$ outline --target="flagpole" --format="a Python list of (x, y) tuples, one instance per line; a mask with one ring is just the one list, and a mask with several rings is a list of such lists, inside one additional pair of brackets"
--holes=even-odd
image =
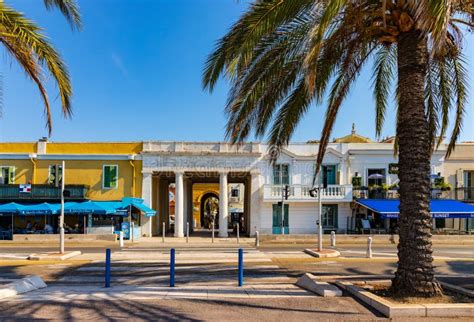
[[(62, 164), (62, 169), (61, 190), (61, 196), (60, 225), (59, 230), (60, 228), (60, 254), (64, 254), (65, 250), (64, 239), (65, 238), (64, 233), (64, 198), (65, 178), (65, 162), (63, 159)], [(56, 175), (60, 176), (59, 175), (59, 171), (58, 170)]]

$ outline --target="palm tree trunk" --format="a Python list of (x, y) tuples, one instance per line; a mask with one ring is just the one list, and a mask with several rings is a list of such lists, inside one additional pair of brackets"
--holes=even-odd
[(442, 294), (441, 288), (434, 276), (431, 235), (432, 220), (429, 207), (430, 195), (430, 168), (431, 150), (429, 138), (429, 128), (424, 106), (424, 88), (426, 72), (427, 55), (427, 40), (418, 31), (414, 30), (400, 35), (398, 43), (398, 92), (399, 100), (397, 130), (399, 148), (400, 210), (399, 220), (400, 236), (398, 247), (398, 267), (392, 283), (391, 293), (396, 296), (434, 296)]

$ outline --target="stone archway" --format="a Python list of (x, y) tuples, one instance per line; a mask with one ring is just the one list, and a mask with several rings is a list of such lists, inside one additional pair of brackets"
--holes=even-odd
[(202, 228), (211, 228), (211, 224), (214, 217), (215, 228), (218, 228), (219, 201), (219, 196), (213, 192), (207, 192), (201, 197), (200, 202), (200, 219)]

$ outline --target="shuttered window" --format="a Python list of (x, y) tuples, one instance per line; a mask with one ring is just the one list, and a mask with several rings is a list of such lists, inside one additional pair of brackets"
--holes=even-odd
[(1, 171), (0, 176), (0, 183), (3, 184), (14, 184), (15, 182), (15, 167), (11, 166), (2, 166), (4, 167), (0, 167)]
[(289, 175), (289, 165), (287, 164), (277, 164), (273, 166), (273, 184), (276, 185), (284, 184), (286, 185), (290, 184)]
[(103, 168), (103, 188), (106, 189), (114, 189), (118, 188), (118, 165), (104, 165)]

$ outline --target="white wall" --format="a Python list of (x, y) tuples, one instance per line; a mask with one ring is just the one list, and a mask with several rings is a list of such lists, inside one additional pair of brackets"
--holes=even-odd
[[(313, 234), (317, 233), (316, 221), (318, 216), (318, 206), (317, 202), (305, 203), (294, 203), (289, 203), (289, 228), (290, 234)], [(264, 234), (272, 234), (272, 203), (264, 203), (260, 209), (260, 231)], [(338, 232), (344, 232), (347, 228), (347, 217), (351, 217), (350, 203), (346, 202), (344, 203), (330, 203), (338, 205)]]

